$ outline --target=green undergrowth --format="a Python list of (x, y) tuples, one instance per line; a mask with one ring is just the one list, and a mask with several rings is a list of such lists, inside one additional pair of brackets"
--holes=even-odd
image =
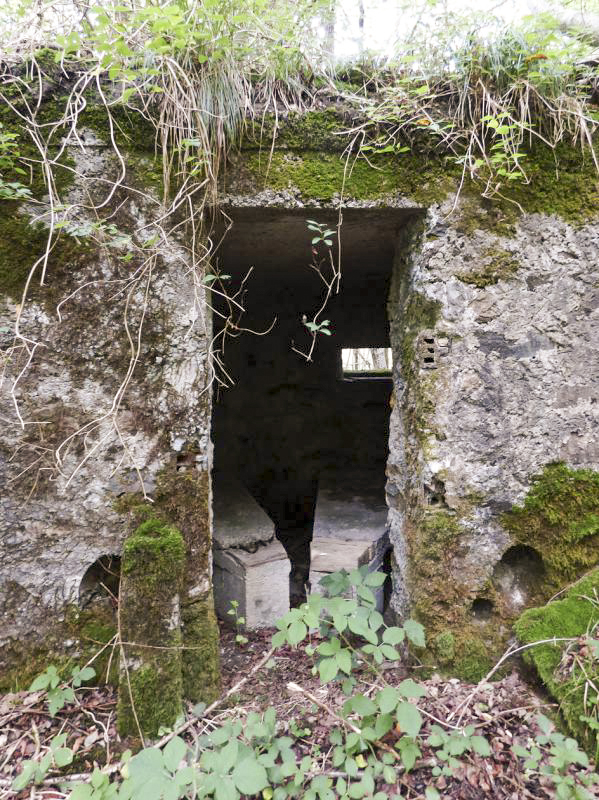
[[(565, 595), (543, 607), (530, 609), (524, 612), (515, 624), (515, 630), (521, 642), (526, 644), (556, 637), (572, 638), (577, 640), (569, 643), (559, 642), (533, 647), (525, 653), (525, 659), (532, 665), (551, 694), (560, 703), (560, 712), (569, 729), (585, 747), (588, 753), (597, 760), (599, 756), (598, 724), (599, 648), (599, 568), (575, 585)], [(585, 644), (585, 634), (593, 634), (596, 643), (594, 654), (591, 644)]]
[(503, 526), (511, 535), (513, 542), (535, 548), (542, 558), (545, 566), (545, 592), (548, 596), (599, 563), (599, 472), (587, 469), (571, 469), (562, 462), (547, 465), (533, 480), (530, 490), (521, 506), (516, 506), (502, 517)]

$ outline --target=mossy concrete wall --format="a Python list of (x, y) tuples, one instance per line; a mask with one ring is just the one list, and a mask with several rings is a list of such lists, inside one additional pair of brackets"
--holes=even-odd
[(154, 518), (144, 521), (125, 542), (123, 551), (119, 617), (123, 644), (121, 649), (118, 713), (118, 728), (122, 736), (156, 737), (161, 727), (172, 727), (182, 712), (183, 679), (182, 674), (181, 598), (185, 568), (185, 545), (180, 531)]
[[(124, 153), (126, 176), (103, 210), (117, 233), (93, 227), (98, 218), (83, 209), (106, 199), (121, 165), (109, 144), (108, 124), (99, 117), (82, 126), (80, 141), (70, 143), (65, 159), (72, 170), (60, 185), (63, 204), (81, 203), (76, 223), (87, 234), (72, 235), (62, 230), (51, 252), (44, 286), (39, 286), (39, 269), (22, 308), (21, 297), (28, 269), (43, 252), (48, 238), (43, 215), (48, 209), (43, 183), (33, 186), (35, 202), (0, 202), (0, 334), (3, 353), (0, 447), (0, 561), (0, 673), (5, 684), (29, 681), (29, 674), (60, 655), (77, 661), (91, 638), (93, 605), (81, 608), (80, 584), (88, 568), (102, 555), (120, 555), (129, 517), (115, 505), (133, 493), (156, 501), (160, 480), (175, 485), (182, 476), (180, 462), (196, 476), (198, 487), (186, 516), (194, 516), (193, 527), (176, 517), (170, 520), (182, 530), (187, 549), (187, 571), (180, 603), (189, 616), (201, 608), (202, 625), (195, 621), (194, 646), (205, 631), (211, 671), (207, 684), (213, 697), (218, 668), (217, 637), (210, 586), (210, 372), (206, 362), (212, 326), (203, 301), (202, 287), (190, 270), (186, 234), (158, 230), (151, 222), (162, 202), (152, 140), (144, 136), (145, 149), (135, 140)], [(131, 257), (126, 243), (116, 241), (122, 234), (135, 242)], [(14, 338), (15, 317), (20, 309), (20, 341)]]
[[(565, 147), (555, 155), (540, 151), (528, 155), (531, 182), (505, 187), (495, 199), (481, 199), (482, 186), (466, 180), (450, 154), (439, 155), (417, 139), (411, 153), (378, 155), (367, 161), (343, 155), (350, 137), (337, 135), (352, 123), (344, 114), (331, 110), (281, 116), (278, 131), (272, 120), (254, 128), (229, 160), (220, 191), (223, 205), (306, 209), (306, 217), (341, 206), (398, 208), (414, 217), (397, 241), (395, 277), (389, 304), (395, 387), (390, 433), (387, 494), (395, 563), (394, 609), (418, 616), (429, 629), (430, 661), (478, 679), (509, 634), (512, 617), (593, 560), (591, 544), (596, 533), (594, 500), (587, 502), (576, 533), (556, 522), (529, 524), (540, 533), (534, 541), (526, 535), (525, 518), (509, 514), (535, 493), (534, 482), (551, 462), (563, 462), (571, 472), (599, 470), (599, 445), (596, 437), (599, 355), (594, 340), (599, 296), (598, 227), (599, 185), (593, 165)], [(30, 339), (44, 341), (18, 391), (30, 425), (20, 429), (9, 393), (3, 413), (10, 422), (3, 436), (4, 469), (16, 488), (2, 500), (5, 575), (3, 653), (30, 627), (47, 630), (47, 620), (77, 598), (77, 586), (87, 565), (104, 552), (118, 552), (123, 538), (122, 518), (110, 509), (113, 496), (137, 490), (138, 469), (152, 493), (158, 472), (185, 450), (202, 477), (209, 466), (209, 369), (205, 357), (210, 330), (190, 311), (186, 254), (176, 240), (165, 245), (152, 280), (142, 353), (119, 411), (119, 435), (103, 416), (128, 365), (128, 348), (122, 325), (123, 300), (114, 301), (114, 286), (96, 278), (125, 280), (132, 269), (108, 252), (74, 252), (75, 274), (58, 266), (24, 310), (23, 327)], [(71, 156), (91, 183), (117, 168), (96, 129), (82, 154)], [(102, 418), (93, 434), (73, 438), (60, 471), (44, 472), (49, 448), (97, 417)], [(142, 196), (119, 195), (120, 226), (133, 230), (149, 218)], [(555, 570), (556, 548), (576, 534), (586, 557)], [(9, 325), (19, 296), (7, 283), (0, 330)], [(541, 559), (533, 592), (527, 592), (522, 570)], [(67, 288), (83, 287), (64, 307), (60, 326), (54, 309)], [(13, 377), (18, 374), (24, 353), (17, 349), (9, 362)], [(68, 479), (87, 452), (101, 439), (103, 446)], [(33, 209), (10, 206), (20, 226)], [(210, 494), (207, 484), (197, 506), (205, 516)], [(142, 288), (134, 295), (131, 313), (139, 315)], [(120, 436), (127, 445), (125, 462), (112, 474), (123, 453)], [(78, 180), (70, 191), (80, 194), (88, 188)], [(133, 172), (144, 164), (137, 155), (131, 162)], [(155, 164), (147, 162), (154, 180)]]
[(560, 586), (599, 560), (597, 506), (599, 353), (595, 343), (599, 301), (599, 179), (591, 159), (566, 146), (551, 152), (538, 149), (528, 154), (530, 181), (504, 186), (495, 198), (482, 198), (483, 186), (467, 179), (460, 188), (461, 171), (449, 156), (434, 154), (418, 141), (410, 154), (369, 156), (370, 164), (344, 152), (350, 138), (339, 134), (353, 123), (343, 112), (328, 110), (310, 115), (289, 114), (279, 121), (272, 158), (270, 154), (274, 122), (256, 126), (232, 159), (223, 190), (228, 205), (305, 208), (307, 217), (315, 217), (315, 209), (376, 206), (414, 210), (415, 218), (397, 239), (395, 271), (388, 312), (394, 356), (395, 391), (390, 429), (387, 493), (390, 533), (394, 548), (394, 589), (392, 604), (398, 613), (418, 616), (429, 630), (428, 662), (473, 680), (482, 677), (510, 635), (512, 621), (522, 609), (548, 598)]

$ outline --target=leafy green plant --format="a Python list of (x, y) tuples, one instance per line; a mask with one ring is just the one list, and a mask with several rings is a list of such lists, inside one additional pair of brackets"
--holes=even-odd
[[(527, 747), (517, 744), (512, 747), (514, 754), (519, 757), (525, 759), (524, 766), (525, 770), (530, 773), (540, 771), (540, 774), (550, 777), (556, 788), (556, 797), (560, 800), (590, 800), (595, 796), (586, 789), (599, 782), (598, 774), (582, 775), (578, 780), (569, 772), (572, 766), (588, 767), (589, 759), (585, 752), (580, 749), (576, 740), (565, 736), (559, 732), (555, 731), (552, 722), (543, 715), (538, 715), (536, 719), (541, 731), (534, 742)], [(543, 746), (549, 750), (550, 756), (548, 764), (543, 766), (539, 769)]]
[(28, 199), (32, 197), (31, 191), (19, 181), (6, 181), (3, 177), (3, 171), (9, 171), (19, 175), (27, 175), (26, 171), (17, 164), (20, 155), (18, 145), (18, 135), (4, 130), (4, 126), (0, 122), (0, 199), (5, 200), (17, 200)]
[(235, 599), (230, 602), (231, 607), (227, 612), (228, 615), (233, 617), (236, 631), (235, 642), (241, 645), (246, 645), (249, 639), (240, 632), (241, 628), (244, 626), (246, 621), (244, 616), (239, 614), (239, 603)]
[(95, 670), (91, 667), (87, 666), (83, 668), (75, 667), (71, 669), (71, 678), (69, 682), (64, 682), (55, 666), (50, 665), (44, 672), (37, 676), (29, 688), (30, 692), (42, 690), (47, 691), (47, 696), (49, 713), (53, 716), (68, 703), (76, 702), (74, 689), (78, 688), (84, 683), (95, 677)]
[(328, 247), (333, 246), (333, 241), (331, 237), (335, 235), (335, 231), (329, 228), (323, 223), (319, 223), (313, 220), (307, 220), (307, 228), (316, 234), (312, 239), (311, 242), (313, 246), (323, 243)]
[(61, 768), (67, 766), (73, 762), (73, 752), (70, 748), (66, 747), (67, 734), (63, 733), (53, 738), (50, 744), (48, 751), (38, 760), (26, 760), (23, 764), (23, 768), (21, 772), (15, 779), (12, 784), (13, 791), (18, 792), (27, 787), (30, 783), (39, 784), (44, 780), (52, 767)]
[[(308, 754), (298, 755), (294, 746), (297, 739), (306, 740), (312, 733), (293, 719), (288, 727), (290, 735), (281, 735), (274, 708), (228, 721), (196, 737), (192, 746), (173, 733), (164, 747), (147, 747), (133, 756), (127, 751), (113, 780), (96, 768), (87, 783), (77, 783), (73, 788), (68, 800), (177, 800), (181, 798), (212, 798), (216, 800), (238, 800), (242, 796), (261, 796), (263, 800), (298, 798), (305, 800), (351, 800), (368, 797), (385, 800), (400, 774), (416, 767), (425, 744), (434, 751), (433, 777), (452, 776), (472, 754), (485, 759), (491, 755), (490, 743), (472, 724), (462, 727), (436, 722), (424, 733), (424, 712), (418, 707), (428, 690), (410, 677), (393, 686), (385, 680), (384, 662), (397, 662), (408, 647), (422, 648), (426, 644), (423, 626), (411, 619), (400, 625), (387, 625), (376, 607), (376, 593), (387, 576), (363, 568), (335, 573), (320, 581), (326, 595), (312, 594), (300, 608), (292, 609), (278, 622), (273, 645), (303, 647), (322, 683), (339, 682), (348, 696), (338, 712), (297, 684), (287, 684), (291, 692), (303, 692), (316, 708), (320, 706), (337, 721), (329, 733), (328, 759), (315, 745)], [(547, 717), (537, 718), (542, 733), (525, 745), (514, 744), (513, 756), (524, 759), (523, 769), (553, 782), (559, 800), (588, 800), (596, 776), (576, 774), (575, 767), (588, 767), (588, 758), (575, 741), (555, 731)], [(45, 778), (51, 768), (69, 765), (73, 755), (62, 733), (39, 760), (28, 761), (12, 786), (16, 791)], [(51, 690), (59, 687), (57, 671), (51, 666), (38, 680)], [(371, 674), (371, 690), (355, 692), (357, 672), (366, 670)], [(84, 670), (73, 670), (73, 685), (91, 676)], [(425, 800), (440, 800), (437, 788), (425, 787)], [(204, 706), (198, 706), (194, 713), (203, 714)]]

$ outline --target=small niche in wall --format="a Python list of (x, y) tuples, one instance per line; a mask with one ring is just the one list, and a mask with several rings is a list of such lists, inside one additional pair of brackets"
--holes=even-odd
[(362, 347), (360, 348), (342, 348), (341, 353), (342, 374), (344, 379), (390, 377), (392, 373), (392, 358), (391, 347)]
[(492, 601), (486, 598), (479, 597), (474, 599), (471, 607), (471, 611), (474, 618), (479, 621), (486, 621), (490, 619), (493, 613), (494, 605)]
[(503, 601), (510, 610), (517, 611), (534, 602), (540, 595), (545, 574), (545, 568), (541, 554), (532, 547), (518, 544), (509, 548), (496, 565), (493, 572), (492, 581), (496, 589), (503, 597)]
[(100, 604), (114, 604), (118, 598), (120, 578), (121, 560), (119, 556), (110, 554), (101, 556), (86, 570), (80, 584), (79, 593), (79, 605), (82, 610), (90, 606)]

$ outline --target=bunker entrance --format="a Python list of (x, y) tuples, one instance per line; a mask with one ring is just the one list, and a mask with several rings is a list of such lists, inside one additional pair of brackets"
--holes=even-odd
[(213, 492), (215, 602), (220, 615), (226, 614), (234, 600), (250, 628), (270, 624), (314, 590), (323, 574), (367, 564), (380, 569), (389, 546), (386, 534), (385, 471), (388, 449), (390, 403), (393, 384), (386, 308), (399, 229), (406, 224), (406, 216), (397, 210), (345, 210), (341, 229), (340, 292), (332, 296), (316, 322), (331, 333), (317, 332), (315, 347), (309, 359), (312, 339), (309, 326), (328, 291), (322, 278), (331, 279), (340, 254), (336, 235), (327, 237), (334, 244), (311, 243), (319, 234), (308, 228), (308, 219), (336, 231), (338, 220), (335, 211), (248, 208), (227, 210), (233, 224), (220, 246), (214, 273), (224, 277), (211, 283), (215, 347), (230, 387), (215, 386), (212, 425), (214, 449)]

